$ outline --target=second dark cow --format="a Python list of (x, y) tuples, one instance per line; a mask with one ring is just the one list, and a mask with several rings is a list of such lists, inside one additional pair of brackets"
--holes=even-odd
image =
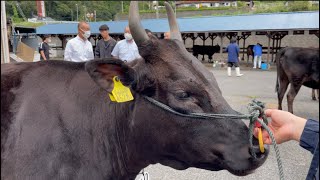
[(290, 84), (290, 89), (287, 95), (288, 111), (293, 113), (293, 102), (295, 97), (299, 91), (302, 85), (311, 88), (315, 89), (319, 89), (319, 49), (313, 48), (286, 47), (279, 51), (280, 52), (276, 55), (277, 71), (277, 75), (276, 90), (278, 97), (278, 109), (282, 110), (282, 101), (285, 93), (289, 84)]
[(220, 46), (218, 44), (214, 46), (208, 46), (194, 45), (193, 48), (193, 55), (198, 58), (198, 54), (203, 55), (202, 61), (204, 61), (204, 55), (208, 55), (208, 62), (212, 62), (212, 55), (213, 57), (214, 53), (216, 53), (220, 52)]

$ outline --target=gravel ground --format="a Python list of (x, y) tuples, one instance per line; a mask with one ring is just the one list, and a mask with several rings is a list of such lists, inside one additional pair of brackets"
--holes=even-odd
[[(255, 98), (266, 103), (267, 108), (277, 108), (277, 97), (275, 92), (276, 72), (272, 71), (250, 70), (247, 68), (241, 72), (245, 75), (241, 77), (234, 77), (235, 73), (233, 69), (233, 77), (226, 77), (226, 68), (218, 69), (209, 68), (217, 79), (219, 86), (222, 91), (223, 95), (232, 108), (243, 113), (247, 113), (246, 105), (254, 98)], [(264, 180), (272, 180), (279, 179), (275, 153), (271, 147), (270, 155), (266, 162), (252, 174), (242, 177), (238, 177), (233, 175), (226, 170), (215, 172), (193, 168), (190, 168), (186, 170), (180, 171), (158, 164), (150, 165), (144, 170), (150, 174), (150, 180), (210, 180), (214, 179), (231, 180), (243, 180), (241, 179), (255, 180), (259, 179)], [(302, 180), (306, 177), (312, 156), (309, 152), (300, 147), (298, 143), (292, 141), (279, 145), (279, 147), (283, 163), (285, 176), (287, 180)], [(301, 117), (319, 119), (319, 101), (312, 101), (311, 96), (311, 89), (304, 87), (303, 86), (295, 99), (293, 108), (295, 114)], [(283, 108), (287, 111), (286, 98), (285, 96), (283, 104)]]

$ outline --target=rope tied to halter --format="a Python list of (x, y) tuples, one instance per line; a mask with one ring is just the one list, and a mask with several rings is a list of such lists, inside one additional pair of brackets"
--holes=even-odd
[(284, 180), (284, 175), (280, 153), (273, 134), (269, 127), (267, 126), (268, 122), (263, 110), (265, 107), (265, 103), (262, 102), (254, 99), (247, 106), (249, 113), (248, 115), (244, 115), (224, 114), (220, 114), (198, 113), (191, 113), (187, 114), (181, 113), (176, 111), (170, 107), (150, 97), (144, 96), (144, 98), (153, 104), (165, 110), (177, 115), (184, 117), (194, 118), (207, 119), (215, 118), (222, 119), (220, 118), (237, 119), (242, 119), (249, 120), (249, 137), (250, 149), (251, 153), (254, 158), (258, 158), (257, 157), (253, 149), (253, 139), (254, 123), (259, 122), (263, 128), (267, 131), (271, 139), (276, 155), (277, 162), (279, 171), (279, 174), (280, 180)]
[(267, 131), (272, 141), (273, 146), (276, 154), (277, 164), (278, 164), (279, 174), (280, 180), (284, 180), (284, 175), (281, 158), (280, 156), (280, 152), (277, 145), (273, 134), (269, 127), (267, 126), (268, 122), (263, 110), (265, 107), (265, 103), (263, 103), (254, 99), (253, 99), (251, 103), (248, 104), (248, 110), (250, 115), (249, 120), (250, 120), (249, 127), (249, 133), (250, 135), (249, 140), (250, 144), (251, 152), (254, 158), (256, 158), (256, 155), (254, 151), (253, 150), (253, 145), (252, 141), (253, 137), (254, 123), (257, 121), (261, 124), (263, 128)]

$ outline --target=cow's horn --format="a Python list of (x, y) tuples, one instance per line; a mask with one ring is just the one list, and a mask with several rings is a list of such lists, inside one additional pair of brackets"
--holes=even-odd
[(164, 6), (165, 5), (168, 18), (170, 29), (170, 38), (173, 39), (177, 39), (181, 41), (182, 41), (181, 33), (180, 33), (178, 25), (176, 19), (175, 14), (172, 8), (168, 2), (164, 2)]
[(142, 26), (140, 20), (139, 13), (138, 2), (136, 1), (131, 1), (130, 5), (129, 14), (129, 27), (132, 35), (137, 45), (141, 45), (144, 41), (149, 40), (149, 38)]

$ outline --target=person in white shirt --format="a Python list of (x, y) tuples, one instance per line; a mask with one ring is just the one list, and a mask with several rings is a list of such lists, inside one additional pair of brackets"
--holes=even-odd
[(125, 28), (124, 35), (125, 39), (118, 42), (114, 48), (111, 54), (114, 57), (126, 62), (133, 61), (134, 59), (141, 58), (141, 57), (138, 51), (138, 48), (132, 37), (129, 27), (128, 26)]
[(90, 31), (90, 27), (88, 23), (86, 22), (79, 22), (78, 27), (78, 34), (76, 37), (71, 39), (67, 42), (64, 54), (64, 60), (69, 61), (77, 62), (81, 62), (90, 60), (94, 59), (94, 57), (93, 48), (91, 42), (87, 40), (91, 35)]

